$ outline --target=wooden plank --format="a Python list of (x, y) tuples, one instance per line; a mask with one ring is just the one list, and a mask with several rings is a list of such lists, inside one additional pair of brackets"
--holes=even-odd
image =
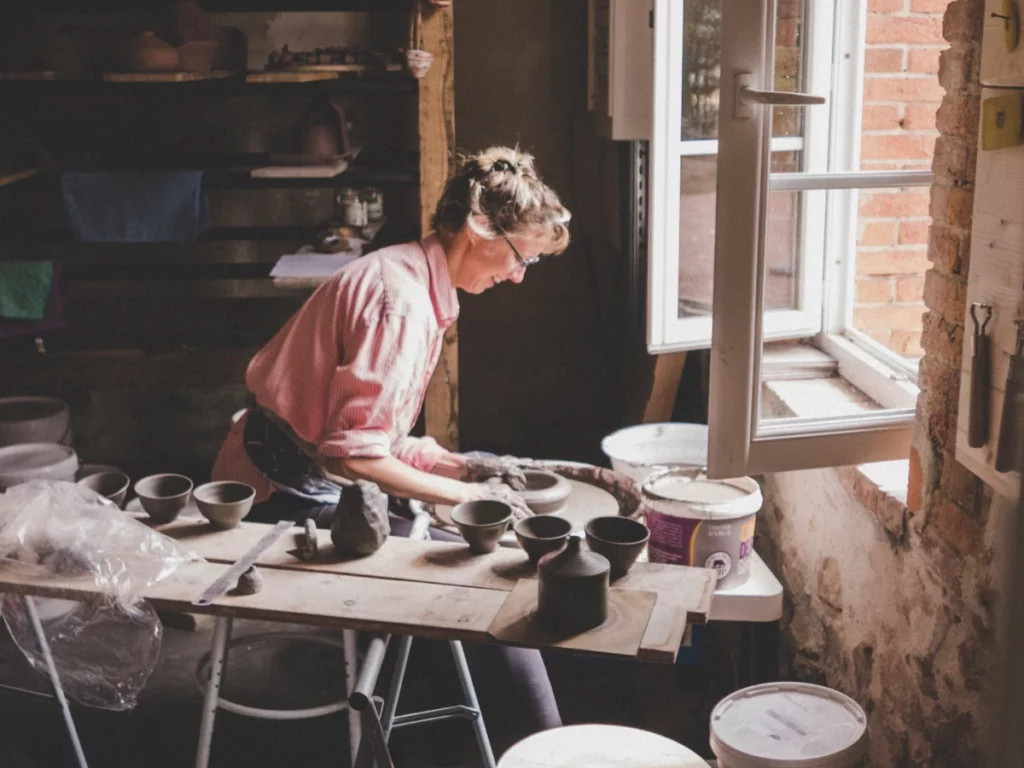
[[(956, 459), (1001, 495), (1015, 498), (1020, 488), (1019, 472), (999, 473), (994, 467), (1009, 355), (1014, 350), (1016, 335), (1015, 320), (1024, 318), (1024, 212), (1019, 203), (1024, 190), (1024, 145), (1004, 149), (978, 152), (965, 317), (955, 455)], [(969, 446), (967, 438), (969, 411), (973, 324), (970, 319), (969, 308), (974, 301), (993, 305), (993, 314), (987, 330), (991, 346), (989, 401), (989, 441), (976, 449)], [(986, 16), (985, 48), (991, 47), (993, 41)], [(1003, 91), (984, 89), (982, 99), (1003, 95)]]
[(102, 78), (105, 82), (119, 83), (174, 83), (191, 82), (226, 79), (235, 76), (236, 72), (228, 71), (212, 71), (208, 72), (156, 72), (152, 73), (114, 72), (103, 73)]
[(1024, 87), (1024, 40), (1020, 41), (1014, 51), (1007, 51), (1004, 42), (1004, 20), (994, 15), (1003, 13), (1003, 0), (986, 0), (985, 5), (981, 61), (980, 82), (987, 86), (1010, 87)]
[(0, 73), (0, 81), (23, 82), (45, 82), (79, 80), (87, 80), (91, 79), (91, 75), (84, 73), (49, 71), (4, 71)]
[[(183, 565), (174, 576), (145, 591), (144, 596), (158, 610), (183, 611), (339, 628), (481, 642), (489, 640), (488, 630), (505, 599), (504, 592), (284, 570), (264, 569), (262, 590), (255, 595), (239, 596), (224, 595), (208, 608), (195, 607), (191, 602), (224, 571), (224, 564), (195, 562)], [(53, 577), (7, 568), (0, 570), (0, 592), (13, 592), (68, 599), (86, 599), (101, 594), (101, 590), (90, 578)]]
[(0, 187), (15, 183), (15, 182), (30, 178), (34, 176), (40, 172), (40, 170), (34, 168), (16, 172), (9, 174), (0, 176)]
[[(609, 593), (607, 621), (599, 627), (574, 635), (552, 629), (536, 619), (538, 584), (535, 580), (522, 580), (515, 586), (492, 623), (489, 633), (497, 641), (508, 644), (538, 648), (556, 648), (616, 656), (635, 657), (637, 653), (657, 598), (654, 593), (634, 590), (610, 589)], [(674, 651), (666, 662), (674, 661)]]
[[(422, 47), (434, 55), (432, 65), (424, 78), (419, 80), (419, 138), (421, 235), (425, 237), (430, 232), (432, 216), (445, 184), (454, 171), (455, 143), (454, 90), (453, 7), (433, 8), (422, 20)], [(459, 445), (458, 364), (458, 329), (454, 323), (446, 332), (439, 362), (429, 383), (424, 402), (425, 432), (449, 450), (457, 450)]]
[(650, 394), (645, 404), (642, 423), (658, 423), (670, 421), (675, 402), (681, 376), (688, 354), (684, 352), (663, 354), (656, 357), (653, 384)]
[(316, 71), (266, 71), (262, 72), (251, 72), (246, 74), (246, 82), (252, 84), (263, 84), (284, 83), (289, 84), (336, 80), (338, 76), (336, 72)]

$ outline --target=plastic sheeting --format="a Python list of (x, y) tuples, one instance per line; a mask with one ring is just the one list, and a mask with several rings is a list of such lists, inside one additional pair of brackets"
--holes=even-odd
[[(174, 540), (148, 527), (91, 490), (68, 483), (37, 480), (15, 486), (0, 495), (0, 569), (27, 569), (33, 577), (90, 578), (103, 594), (85, 603), (35, 597), (37, 609), (65, 694), (84, 705), (114, 710), (132, 709), (157, 662), (163, 630), (155, 611), (140, 598), (153, 585), (172, 576), (183, 563), (201, 559)], [(2, 594), (2, 614), (17, 645), (35, 668), (45, 674), (46, 666), (22, 596)]]

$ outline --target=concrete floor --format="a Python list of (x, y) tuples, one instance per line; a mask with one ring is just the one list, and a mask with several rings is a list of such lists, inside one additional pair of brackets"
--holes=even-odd
[[(713, 625), (704, 632), (699, 665), (672, 667), (553, 654), (546, 659), (565, 723), (607, 722), (647, 729), (668, 736), (709, 758), (707, 724), (713, 703), (735, 687), (735, 638), (728, 625)], [(159, 662), (133, 712), (111, 712), (72, 705), (87, 758), (93, 768), (167, 768), (193, 765), (202, 697), (194, 679), (197, 660), (210, 649), (213, 622), (205, 622), (195, 632), (166, 626)], [(232, 650), (224, 694), (241, 703), (281, 708), (314, 706), (341, 698), (341, 649), (300, 641), (280, 640)], [(268, 722), (219, 712), (210, 765), (255, 768), (313, 768), (347, 766), (347, 726), (344, 712), (301, 722)], [(0, 766), (7, 768), (61, 768), (75, 765), (55, 702), (0, 689)], [(453, 723), (449, 726), (419, 726), (396, 732), (391, 743), (396, 765), (411, 768), (435, 765), (469, 767), (479, 764), (469, 724)], [(31, 670), (8, 636), (0, 636), (0, 682), (45, 690), (43, 678)], [(237, 621), (233, 637), (285, 629), (314, 634), (323, 631), (259, 622)], [(497, 755), (508, 745), (494, 744)], [(484, 712), (485, 720), (502, 714)]]

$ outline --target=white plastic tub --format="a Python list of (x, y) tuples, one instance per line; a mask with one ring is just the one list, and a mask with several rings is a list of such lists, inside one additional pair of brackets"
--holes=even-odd
[(656, 467), (705, 468), (707, 460), (708, 429), (706, 425), (685, 423), (657, 423), (639, 425), (623, 428), (606, 436), (601, 443), (602, 450), (611, 462), (612, 469), (624, 473), (641, 484)]
[(32, 396), (16, 396), (0, 398), (0, 447), (4, 446), (28, 443), (59, 443), (69, 446), (72, 441), (70, 411), (66, 402), (56, 398)]
[(863, 768), (868, 748), (866, 713), (854, 700), (839, 692), (825, 687), (802, 683), (772, 683), (743, 689), (723, 698), (712, 711), (710, 745), (718, 760), (719, 768)]
[(75, 451), (69, 447), (54, 443), (25, 443), (0, 448), (0, 490), (35, 479), (74, 482), (79, 463)]

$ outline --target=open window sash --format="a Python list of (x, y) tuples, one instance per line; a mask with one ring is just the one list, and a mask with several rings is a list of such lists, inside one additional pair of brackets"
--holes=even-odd
[[(772, 316), (765, 309), (765, 246), (767, 237), (771, 146), (770, 127), (773, 104), (789, 107), (800, 103), (827, 116), (827, 107), (810, 105), (798, 94), (768, 94), (773, 78), (774, 2), (770, 0), (722, 0), (722, 56), (718, 136), (719, 146), (709, 413), (709, 475), (724, 477), (907, 458), (914, 410), (910, 405), (855, 414), (813, 418), (763, 418), (761, 411), (761, 361), (764, 342), (772, 337)], [(808, 27), (817, 32), (825, 7), (834, 4), (813, 2)], [(808, 80), (811, 92), (826, 95), (830, 90), (816, 87)], [(816, 188), (810, 180), (805, 189)]]

